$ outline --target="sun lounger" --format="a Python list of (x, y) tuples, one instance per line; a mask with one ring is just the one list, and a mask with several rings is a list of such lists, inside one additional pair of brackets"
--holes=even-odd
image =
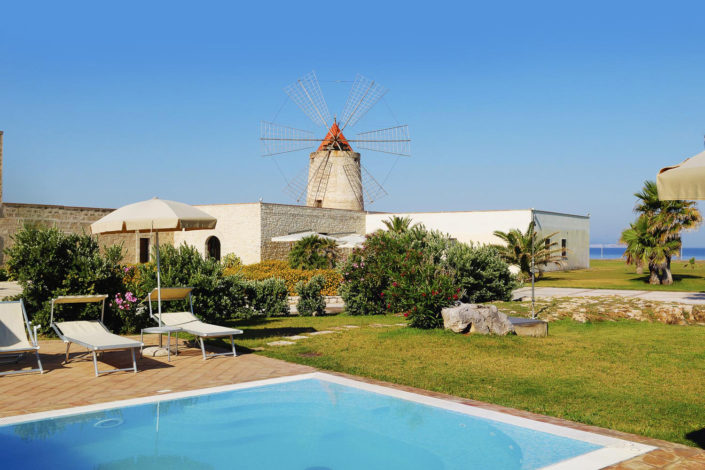
[(19, 356), (25, 353), (35, 352), (38, 364), (38, 369), (9, 371), (0, 373), (2, 375), (35, 372), (44, 373), (38, 351), (37, 332), (39, 325), (32, 326), (28, 319), (24, 306), (23, 300), (15, 301), (0, 302), (0, 355), (10, 355)]
[[(227, 355), (237, 356), (233, 336), (239, 334), (243, 334), (242, 330), (219, 326), (203, 322), (194, 315), (191, 291), (190, 287), (181, 287), (177, 288), (161, 288), (161, 301), (189, 300), (190, 311), (154, 313), (152, 309), (152, 302), (158, 301), (158, 291), (156, 288), (149, 293), (146, 300), (149, 304), (150, 316), (161, 325), (179, 327), (182, 331), (198, 337), (200, 344), (204, 361), (208, 357)], [(225, 337), (230, 336), (232, 351), (223, 353), (213, 353), (206, 355), (203, 338)]]
[[(58, 335), (66, 344), (66, 362), (68, 362), (70, 345), (74, 343), (85, 347), (92, 353), (96, 378), (99, 374), (121, 371), (130, 371), (137, 372), (135, 353), (135, 349), (143, 346), (141, 342), (113, 334), (103, 325), (104, 306), (107, 295), (88, 295), (84, 296), (61, 296), (52, 300), (51, 307), (51, 325)], [(91, 303), (93, 302), (102, 302), (101, 317), (100, 321), (72, 321), (54, 322), (54, 316), (55, 304), (84, 303)], [(121, 369), (112, 369), (100, 371), (97, 364), (97, 353), (114, 350), (122, 350), (130, 349), (132, 356), (133, 367)]]

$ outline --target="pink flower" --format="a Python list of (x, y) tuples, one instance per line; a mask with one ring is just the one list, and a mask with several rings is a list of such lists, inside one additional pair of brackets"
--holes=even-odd
[(126, 267), (124, 267), (124, 271), (126, 274), (129, 270), (129, 269), (126, 265)]

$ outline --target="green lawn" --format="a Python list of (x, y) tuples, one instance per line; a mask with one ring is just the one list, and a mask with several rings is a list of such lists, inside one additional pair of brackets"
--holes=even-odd
[(548, 273), (535, 284), (539, 287), (570, 287), (614, 289), (659, 290), (692, 291), (705, 291), (705, 262), (696, 262), (694, 270), (685, 261), (676, 260), (672, 264), (672, 270), (674, 277), (674, 284), (670, 286), (654, 285), (648, 284), (648, 273), (640, 275), (636, 274), (635, 267), (627, 265), (623, 260), (590, 260), (590, 269)]
[[(692, 445), (704, 446), (705, 404), (705, 328), (625, 321), (580, 324), (569, 320), (551, 323), (549, 338), (465, 336), (443, 331), (426, 331), (396, 326), (381, 328), (370, 325), (403, 323), (403, 318), (392, 316), (362, 318), (338, 315), (310, 318), (294, 317), (232, 322), (246, 332), (236, 343), (244, 353), (265, 347), (258, 354), (324, 369), (343, 372), (460, 396), (599, 426)], [(289, 336), (341, 325), (357, 325), (361, 328), (300, 340), (293, 346), (267, 347), (265, 343)]]

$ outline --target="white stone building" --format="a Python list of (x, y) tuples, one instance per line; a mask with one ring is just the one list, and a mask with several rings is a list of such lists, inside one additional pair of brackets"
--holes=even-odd
[(413, 223), (423, 223), (427, 228), (438, 230), (461, 242), (480, 244), (500, 243), (499, 239), (492, 234), (496, 230), (506, 231), (516, 228), (525, 231), (533, 217), (538, 232), (543, 236), (557, 232), (552, 239), (563, 249), (565, 262), (562, 269), (576, 269), (589, 267), (589, 216), (566, 214), (531, 209), (521, 210), (437, 212), (386, 213), (310, 207), (259, 202), (239, 204), (203, 205), (197, 206), (219, 220), (214, 230), (174, 233), (175, 246), (185, 242), (198, 248), (204, 255), (208, 253), (218, 257), (231, 253), (238, 255), (246, 265), (268, 259), (280, 259), (285, 257), (290, 244), (270, 241), (274, 237), (295, 233), (309, 231), (336, 236), (371, 233), (384, 227), (383, 221), (393, 216), (410, 217)]

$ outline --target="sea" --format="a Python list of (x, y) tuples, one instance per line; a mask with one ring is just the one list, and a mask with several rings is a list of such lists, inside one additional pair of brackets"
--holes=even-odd
[[(590, 259), (621, 259), (625, 249), (624, 247), (605, 246), (604, 247), (592, 245), (590, 248)], [(695, 258), (697, 260), (705, 260), (705, 247), (684, 247), (682, 251), (682, 259), (687, 261), (691, 258)]]

